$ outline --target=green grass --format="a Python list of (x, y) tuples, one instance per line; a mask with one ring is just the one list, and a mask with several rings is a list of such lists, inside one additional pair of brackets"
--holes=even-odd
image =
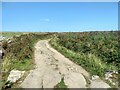
[(8, 75), (9, 75), (9, 72), (14, 69), (25, 71), (29, 71), (29, 70), (33, 69), (34, 65), (34, 54), (33, 54), (35, 49), (34, 46), (37, 41), (42, 39), (46, 39), (50, 37), (50, 35), (48, 34), (42, 33), (44, 34), (40, 33), (31, 33), (27, 34), (23, 34), (18, 37), (14, 36), (13, 36), (12, 40), (13, 39), (12, 43), (8, 44), (5, 40), (5, 42), (3, 42), (3, 47), (1, 48), (4, 48), (7, 52), (4, 57), (3, 59), (2, 66), (2, 70), (4, 73), (2, 74), (3, 80), (3, 87), (5, 83)]
[(93, 54), (87, 54), (81, 53), (77, 53), (62, 46), (57, 43), (57, 39), (55, 40), (56, 39), (51, 39), (51, 42), (50, 40), (51, 45), (65, 56), (77, 64), (81, 66), (85, 69), (92, 75), (98, 75), (103, 77), (106, 70), (116, 69), (114, 70), (118, 69), (116, 67), (109, 64), (107, 64), (103, 62), (102, 61), (101, 59)]
[[(118, 70), (118, 67), (113, 64), (107, 63), (103, 61), (105, 60), (103, 60), (99, 57), (94, 54), (95, 53), (90, 53), (76, 52), (72, 50), (68, 49), (60, 44), (59, 41), (59, 37), (58, 39), (55, 35), (54, 39), (53, 37), (50, 42), (51, 46), (52, 46), (66, 57), (68, 58), (75, 63), (81, 66), (87, 71), (89, 72), (91, 76), (93, 75), (97, 75), (101, 77), (100, 78), (103, 80), (105, 80), (104, 76), (106, 71), (111, 70)], [(104, 82), (106, 82), (112, 87), (113, 87), (112, 83), (111, 83), (107, 81)], [(114, 87), (117, 87), (117, 85), (114, 85)], [(89, 86), (89, 82), (88, 80), (88, 84)]]
[(2, 32), (2, 36), (6, 37), (10, 37), (23, 34), (23, 32)]
[(38, 32), (0, 32), (1, 36), (8, 37), (16, 36), (17, 35), (21, 35), (27, 33), (28, 33), (41, 34), (47, 34), (43, 32), (44, 33)]
[(119, 51), (120, 46), (118, 43), (119, 38), (120, 39), (117, 31), (112, 32), (114, 31), (109, 32), (109, 31), (107, 32), (83, 32), (71, 33), (73, 32), (67, 33), (62, 33), (58, 34), (58, 39), (59, 39), (57, 43), (62, 46), (68, 49), (78, 53), (90, 54), (94, 54), (95, 56), (100, 58), (103, 62), (107, 62), (108, 64), (112, 64), (116, 66), (119, 66), (120, 60), (119, 61), (120, 55), (119, 56), (120, 50)]
[(27, 71), (32, 69), (34, 65), (33, 61), (28, 59), (25, 60), (20, 61), (16, 61), (16, 59), (12, 64), (12, 68), (14, 69), (23, 71), (23, 70)]
[(64, 82), (64, 78), (62, 78), (60, 82), (53, 88), (56, 88), (54, 89), (59, 88), (59, 90), (68, 90), (68, 89)]

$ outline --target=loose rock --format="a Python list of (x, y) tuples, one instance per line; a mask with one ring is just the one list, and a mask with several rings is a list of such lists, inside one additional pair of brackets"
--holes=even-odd
[(7, 81), (8, 81), (12, 83), (14, 83), (24, 75), (25, 71), (13, 70), (12, 70), (9, 75)]
[(92, 81), (93, 80), (99, 79), (99, 76), (95, 75), (93, 75), (92, 77)]

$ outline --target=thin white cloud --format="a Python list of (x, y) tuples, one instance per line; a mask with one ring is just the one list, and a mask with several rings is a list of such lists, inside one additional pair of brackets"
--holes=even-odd
[(46, 22), (49, 22), (50, 20), (51, 19), (47, 18), (43, 20)]

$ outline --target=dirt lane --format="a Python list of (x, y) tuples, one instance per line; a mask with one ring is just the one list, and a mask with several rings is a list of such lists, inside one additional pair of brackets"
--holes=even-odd
[(40, 40), (35, 46), (35, 60), (36, 68), (30, 72), (30, 73), (25, 79), (21, 85), (22, 88), (52, 88), (60, 82), (62, 78), (64, 78), (65, 86), (66, 84), (68, 88), (86, 88), (87, 83), (86, 82), (86, 78), (85, 80), (84, 76), (89, 78), (89, 74), (81, 67), (77, 65), (61, 54), (50, 46), (47, 40)]

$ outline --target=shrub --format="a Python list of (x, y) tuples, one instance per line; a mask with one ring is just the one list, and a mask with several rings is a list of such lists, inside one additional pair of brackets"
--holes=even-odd
[(80, 53), (89, 54), (89, 53), (93, 54), (98, 57), (104, 62), (108, 62), (106, 63), (116, 65), (119, 63), (120, 63), (120, 59), (119, 61), (120, 55), (119, 56), (120, 51), (119, 48), (118, 39), (120, 39), (117, 31), (113, 32), (113, 31), (109, 32), (84, 32), (78, 33), (80, 32), (74, 33), (62, 33), (58, 34), (58, 44), (62, 46), (75, 52)]
[[(58, 34), (58, 37), (55, 38), (50, 40), (51, 45), (60, 52), (74, 62), (79, 65), (86, 69), (86, 70), (91, 73), (90, 74), (94, 75), (93, 74), (97, 75), (102, 76), (104, 75), (105, 71), (110, 70), (118, 70), (118, 68), (114, 65), (117, 65), (117, 62), (120, 62), (116, 60), (120, 60), (117, 57), (115, 61), (109, 62), (110, 57), (109, 56), (113, 57), (114, 58), (116, 57), (114, 56), (110, 54), (110, 55), (108, 54), (110, 50), (106, 51), (103, 51), (104, 53), (106, 52), (107, 56), (105, 55), (101, 52), (99, 50), (97, 46), (95, 48), (94, 44), (88, 44), (94, 41), (92, 40), (88, 42), (87, 39), (84, 39), (82, 38), (82, 41), (81, 39), (76, 41), (77, 43), (77, 44), (73, 45), (79, 49), (77, 50), (81, 50), (80, 52), (76, 51), (76, 49), (72, 48), (68, 48), (69, 44), (68, 42), (73, 43), (72, 38), (70, 41), (66, 41), (68, 38), (71, 39), (65, 34), (69, 34), (68, 33), (64, 33), (62, 34)], [(116, 49), (116, 53), (115, 55), (119, 54), (118, 53), (116, 48), (115, 51)], [(108, 46), (103, 45), (102, 46), (106, 48)], [(86, 34), (84, 33), (82, 34), (88, 35), (90, 34), (88, 33)], [(75, 33), (75, 35), (77, 34), (78, 36), (78, 33)], [(79, 47), (75, 45), (77, 45), (78, 43)], [(98, 33), (94, 33), (95, 35)], [(84, 36), (85, 35), (82, 35), (82, 37)], [(99, 56), (101, 55), (104, 57)], [(114, 62), (116, 63), (113, 64), (113, 62)], [(86, 37), (88, 37), (87, 35)], [(89, 38), (91, 38), (90, 36)], [(99, 42), (98, 40), (97, 42)], [(117, 45), (116, 43), (115, 45)]]
[[(3, 80), (4, 82), (6, 82), (4, 81), (8, 78), (6, 77), (12, 69), (23, 70), (31, 70), (29, 69), (33, 68), (34, 62), (33, 63), (34, 57), (33, 59), (34, 47), (34, 43), (38, 41), (39, 40), (43, 39), (47, 39), (51, 37), (51, 34), (34, 33), (30, 33), (28, 34), (22, 34), (21, 36), (17, 37), (18, 36), (13, 36), (12, 41), (13, 39), (12, 43), (8, 44), (7, 41), (3, 43), (3, 47), (6, 51), (7, 52), (4, 57), (3, 59), (2, 66), (2, 72), (5, 72), (2, 74)], [(4, 85), (4, 84), (3, 82), (3, 87)]]

